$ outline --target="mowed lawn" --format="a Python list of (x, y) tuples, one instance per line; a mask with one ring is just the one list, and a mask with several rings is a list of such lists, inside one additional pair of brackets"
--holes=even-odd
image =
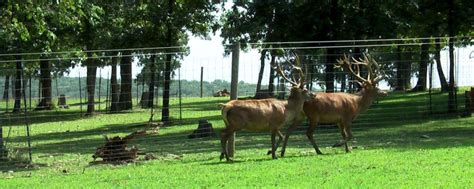
[[(136, 108), (128, 113), (112, 114), (101, 113), (92, 117), (82, 117), (78, 105), (70, 102), (73, 106), (67, 110), (54, 110), (50, 112), (33, 112), (28, 114), (31, 130), (33, 165), (28, 166), (20, 160), (27, 158), (24, 117), (10, 114), (1, 114), (5, 118), (2, 123), (4, 136), (9, 136), (7, 145), (13, 150), (13, 159), (0, 162), (0, 188), (22, 188), (34, 186), (36, 188), (95, 188), (126, 187), (209, 188), (220, 187), (239, 188), (243, 187), (266, 188), (312, 188), (316, 187), (335, 188), (379, 187), (398, 188), (474, 188), (474, 118), (470, 117), (463, 118), (456, 114), (446, 114), (447, 94), (434, 93), (430, 107), (428, 95), (424, 93), (393, 93), (373, 105), (368, 112), (361, 115), (353, 124), (353, 132), (356, 140), (350, 144), (353, 148), (352, 153), (345, 153), (342, 147), (334, 148), (330, 147), (341, 138), (338, 130), (332, 126), (323, 126), (316, 130), (315, 139), (325, 155), (316, 155), (305, 135), (305, 124), (290, 138), (286, 155), (275, 160), (265, 154), (270, 146), (270, 133), (257, 133), (241, 132), (237, 134), (235, 160), (231, 163), (219, 160), (220, 150), (218, 137), (191, 139), (187, 137), (197, 126), (198, 119), (204, 118), (210, 121), (218, 134), (223, 125), (216, 103), (226, 102), (227, 98), (185, 98), (181, 103), (181, 117), (179, 111), (179, 101), (174, 99), (171, 112), (174, 120), (173, 126), (160, 128), (159, 133), (151, 133), (133, 141), (130, 146), (134, 145), (140, 149), (141, 154), (136, 162), (120, 165), (112, 165), (92, 163), (92, 155), (97, 147), (105, 143), (102, 135), (113, 136), (124, 136), (136, 130), (144, 129), (150, 115), (150, 110)], [(464, 99), (459, 95), (459, 111), (463, 110)], [(159, 118), (162, 112), (158, 111), (154, 118)]]

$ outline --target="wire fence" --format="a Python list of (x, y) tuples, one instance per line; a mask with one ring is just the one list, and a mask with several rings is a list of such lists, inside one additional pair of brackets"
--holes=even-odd
[[(177, 47), (156, 48), (94, 50), (96, 64), (86, 66), (86, 57), (67, 57), (71, 52), (9, 54), (1, 55), (2, 75), (0, 93), (3, 97), (0, 103), (0, 142), (3, 146), (0, 170), (5, 171), (45, 164), (52, 165), (78, 161), (73, 155), (81, 157), (77, 164), (82, 166), (94, 162), (110, 162), (140, 159), (158, 159), (169, 156), (179, 158), (186, 154), (213, 153), (217, 156), (220, 152), (220, 130), (225, 127), (217, 104), (227, 102), (229, 98), (231, 75), (231, 57), (213, 56), (186, 56), (186, 51), (174, 51)], [(368, 111), (361, 114), (353, 123), (352, 128), (357, 139), (357, 133), (371, 133), (383, 136), (379, 129), (398, 126), (401, 120), (407, 124), (421, 124), (433, 119), (454, 117), (465, 113), (467, 102), (464, 93), (474, 87), (474, 79), (470, 73), (474, 73), (474, 59), (469, 58), (473, 49), (470, 45), (456, 44), (454, 71), (450, 70), (446, 38), (440, 38), (442, 42), (434, 42), (431, 37), (419, 39), (357, 40), (318, 42), (279, 42), (246, 44), (247, 52), (240, 55), (238, 98), (249, 99), (256, 97), (288, 97), (288, 84), (283, 82), (270, 65), (272, 61), (283, 63), (287, 60), (278, 52), (296, 51), (307, 71), (307, 88), (316, 94), (330, 90), (337, 92), (356, 93), (360, 89), (353, 77), (341, 70), (327, 67), (334, 66), (336, 60), (345, 55), (360, 57), (364, 54), (369, 54), (377, 60), (382, 71), (387, 77), (379, 83), (379, 88), (388, 92), (388, 96), (379, 96)], [(237, 133), (236, 143), (237, 153), (241, 149), (270, 149), (268, 132), (244, 132)], [(325, 147), (330, 146), (340, 138), (338, 130), (333, 124), (319, 126), (314, 137), (319, 145)], [(441, 91), (440, 78), (443, 74), (448, 82), (454, 77), (456, 111), (448, 112), (448, 94)], [(304, 122), (290, 139), (290, 145), (294, 148), (311, 148), (305, 134), (308, 123)], [(166, 55), (173, 55), (170, 91), (164, 90)], [(120, 61), (125, 57), (132, 57), (130, 71), (124, 71)], [(133, 107), (122, 110), (112, 110), (113, 103), (131, 103)], [(171, 121), (161, 122), (162, 111), (167, 108)], [(48, 64), (48, 74), (42, 74), (41, 62)], [(118, 58), (117, 67), (113, 68), (112, 58)], [(89, 69), (95, 69), (96, 75), (87, 75)], [(362, 76), (368, 76), (367, 69), (362, 69)], [(420, 92), (409, 92), (420, 85)], [(164, 107), (164, 101), (169, 100), (169, 107)], [(125, 56), (121, 51), (134, 52)], [(93, 116), (85, 115), (93, 109)], [(170, 98), (163, 99), (166, 92)], [(49, 106), (44, 111), (40, 106)], [(433, 42), (419, 42), (426, 39)], [(258, 86), (262, 95), (257, 93)], [(442, 48), (436, 49), (438, 43)]]

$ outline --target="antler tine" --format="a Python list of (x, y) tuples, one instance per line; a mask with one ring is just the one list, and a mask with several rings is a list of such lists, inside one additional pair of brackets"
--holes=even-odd
[(360, 70), (358, 66), (359, 64), (366, 65), (365, 63), (358, 61), (353, 58), (351, 58), (355, 61), (355, 66), (356, 64), (357, 66), (358, 73), (355, 73), (351, 65), (353, 65), (354, 63), (351, 63), (351, 62), (348, 56), (347, 57), (346, 53), (342, 59), (337, 60), (338, 64), (337, 66), (341, 67), (342, 66), (354, 76), (356, 79), (357, 80), (362, 83), (367, 82), (369, 82), (368, 81), (360, 76)]
[(379, 65), (378, 64), (375, 60), (376, 59), (372, 59), (372, 63), (375, 67), (375, 69), (377, 72), (378, 73), (374, 73), (378, 76), (374, 78), (373, 82), (376, 83), (377, 83), (384, 78), (385, 78), (386, 75), (383, 70), (381, 70)]
[(297, 80), (294, 75), (292, 76), (293, 80), (293, 82), (297, 83), (298, 86), (302, 87), (305, 79), (304, 74), (301, 67), (301, 62), (299, 57), (296, 52), (291, 51), (293, 52), (289, 52), (295, 57), (296, 66), (289, 58), (286, 58), (287, 61), (291, 66), (294, 71), (298, 73), (299, 77)]
[(296, 52), (292, 52), (293, 56), (295, 57), (295, 61), (297, 65), (298, 66), (293, 65), (294, 69), (297, 71), (298, 71), (299, 76), (298, 83), (299, 87), (302, 88), (304, 87), (304, 84), (306, 80), (305, 78), (305, 74), (302, 69), (303, 69), (303, 67), (300, 59)]
[(296, 86), (299, 84), (295, 82), (294, 81), (287, 78), (282, 70), (280, 65), (277, 63), (274, 65), (272, 65), (277, 72), (283, 79), (291, 84), (291, 85)]
[(370, 80), (373, 84), (375, 84), (377, 83), (385, 77), (383, 71), (381, 71), (380, 67), (374, 58), (370, 56), (369, 55), (367, 61), (369, 64), (369, 73), (371, 77)]

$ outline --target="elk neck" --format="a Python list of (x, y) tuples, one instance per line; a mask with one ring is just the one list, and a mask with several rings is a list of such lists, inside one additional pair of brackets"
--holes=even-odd
[(363, 112), (367, 110), (370, 106), (376, 97), (378, 88), (370, 88), (372, 89), (363, 88), (360, 92), (357, 98), (359, 107), (359, 112)]
[(302, 110), (305, 99), (303, 94), (295, 93), (292, 92), (288, 98), (286, 107), (291, 110)]

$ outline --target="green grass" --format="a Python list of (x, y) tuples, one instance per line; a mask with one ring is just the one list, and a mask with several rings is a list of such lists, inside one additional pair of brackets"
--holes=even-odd
[[(427, 93), (393, 93), (372, 106), (369, 111), (361, 115), (353, 124), (353, 132), (356, 139), (351, 145), (355, 147), (352, 153), (345, 153), (343, 148), (330, 148), (340, 137), (339, 132), (333, 127), (322, 127), (315, 132), (315, 139), (325, 155), (316, 155), (306, 138), (303, 125), (290, 139), (286, 156), (273, 161), (270, 156), (265, 155), (270, 145), (269, 133), (253, 133), (241, 132), (237, 134), (235, 162), (231, 163), (219, 160), (219, 138), (188, 139), (187, 135), (196, 128), (198, 119), (203, 118), (209, 119), (218, 132), (223, 126), (216, 103), (225, 102), (227, 98), (183, 98), (181, 122), (175, 121), (173, 126), (161, 128), (159, 134), (151, 134), (133, 141), (131, 145), (137, 146), (141, 152), (154, 155), (157, 159), (145, 161), (142, 155), (137, 162), (124, 165), (90, 165), (95, 148), (104, 143), (103, 134), (110, 136), (123, 136), (138, 129), (142, 129), (149, 117), (149, 110), (137, 108), (131, 112), (118, 114), (100, 114), (93, 117), (81, 117), (78, 105), (66, 110), (54, 110), (50, 112), (29, 112), (34, 166), (27, 168), (18, 158), (25, 159), (27, 153), (24, 120), (16, 115), (2, 113), (5, 137), (10, 129), (8, 144), (18, 159), (0, 163), (0, 181), (2, 188), (47, 187), (59, 188), (82, 187), (92, 188), (129, 187), (205, 188), (209, 187), (306, 188), (322, 187), (329, 188), (387, 187), (392, 188), (474, 188), (474, 117), (461, 118), (456, 114), (446, 114), (447, 102), (447, 94), (434, 93), (430, 109)], [(179, 116), (178, 101), (174, 99), (172, 103), (171, 115), (178, 121)], [(463, 108), (463, 97), (458, 95), (459, 109)]]

